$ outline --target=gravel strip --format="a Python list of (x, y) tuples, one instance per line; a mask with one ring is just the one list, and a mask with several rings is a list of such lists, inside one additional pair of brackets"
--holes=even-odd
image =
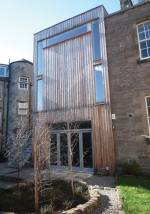
[(119, 214), (120, 212), (120, 204), (118, 196), (118, 193), (115, 188), (106, 188), (102, 189), (102, 187), (100, 191), (101, 193), (101, 200), (100, 207), (93, 212), (93, 214)]

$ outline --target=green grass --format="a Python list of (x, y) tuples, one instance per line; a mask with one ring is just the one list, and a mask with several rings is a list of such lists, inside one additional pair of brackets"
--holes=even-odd
[(123, 203), (123, 208), (126, 214), (150, 214), (150, 178), (139, 177), (129, 176), (120, 176), (119, 179), (118, 183), (119, 193), (122, 199)]

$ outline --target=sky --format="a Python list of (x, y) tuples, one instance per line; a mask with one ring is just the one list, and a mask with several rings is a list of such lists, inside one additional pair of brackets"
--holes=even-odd
[(73, 16), (100, 5), (104, 5), (107, 11), (111, 13), (119, 10), (120, 8), (119, 0), (0, 0), (0, 6), (1, 10), (0, 15), (0, 63), (6, 63), (14, 61), (23, 59), (23, 58), (33, 62), (33, 34), (39, 31)]

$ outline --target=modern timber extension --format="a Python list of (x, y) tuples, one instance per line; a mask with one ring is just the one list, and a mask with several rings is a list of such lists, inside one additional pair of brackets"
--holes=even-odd
[[(44, 30), (39, 32), (34, 35), (34, 90), (36, 96), (34, 96), (34, 111), (36, 116), (41, 115), (46, 118), (46, 124), (52, 124), (52, 130), (50, 139), (48, 140), (50, 156), (49, 164), (58, 167), (74, 167), (77, 169), (90, 169), (101, 170), (106, 169), (112, 171), (114, 170), (115, 162), (111, 112), (108, 73), (104, 19), (107, 13), (103, 5), (62, 22)], [(71, 153), (74, 141), (74, 138), (76, 138), (75, 150), (73, 152), (73, 159)], [(50, 143), (54, 143), (55, 151), (51, 151)], [(56, 152), (55, 158), (52, 160), (50, 154)]]

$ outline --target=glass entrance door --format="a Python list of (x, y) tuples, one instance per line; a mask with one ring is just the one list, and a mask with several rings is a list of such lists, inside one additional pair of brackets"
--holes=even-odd
[(83, 169), (84, 168), (92, 168), (93, 166), (92, 153), (92, 131), (89, 129), (72, 129), (68, 130), (57, 130), (55, 134), (55, 130), (51, 135), (50, 152), (50, 165), (61, 167), (66, 167), (70, 168), (72, 168), (70, 167)]

